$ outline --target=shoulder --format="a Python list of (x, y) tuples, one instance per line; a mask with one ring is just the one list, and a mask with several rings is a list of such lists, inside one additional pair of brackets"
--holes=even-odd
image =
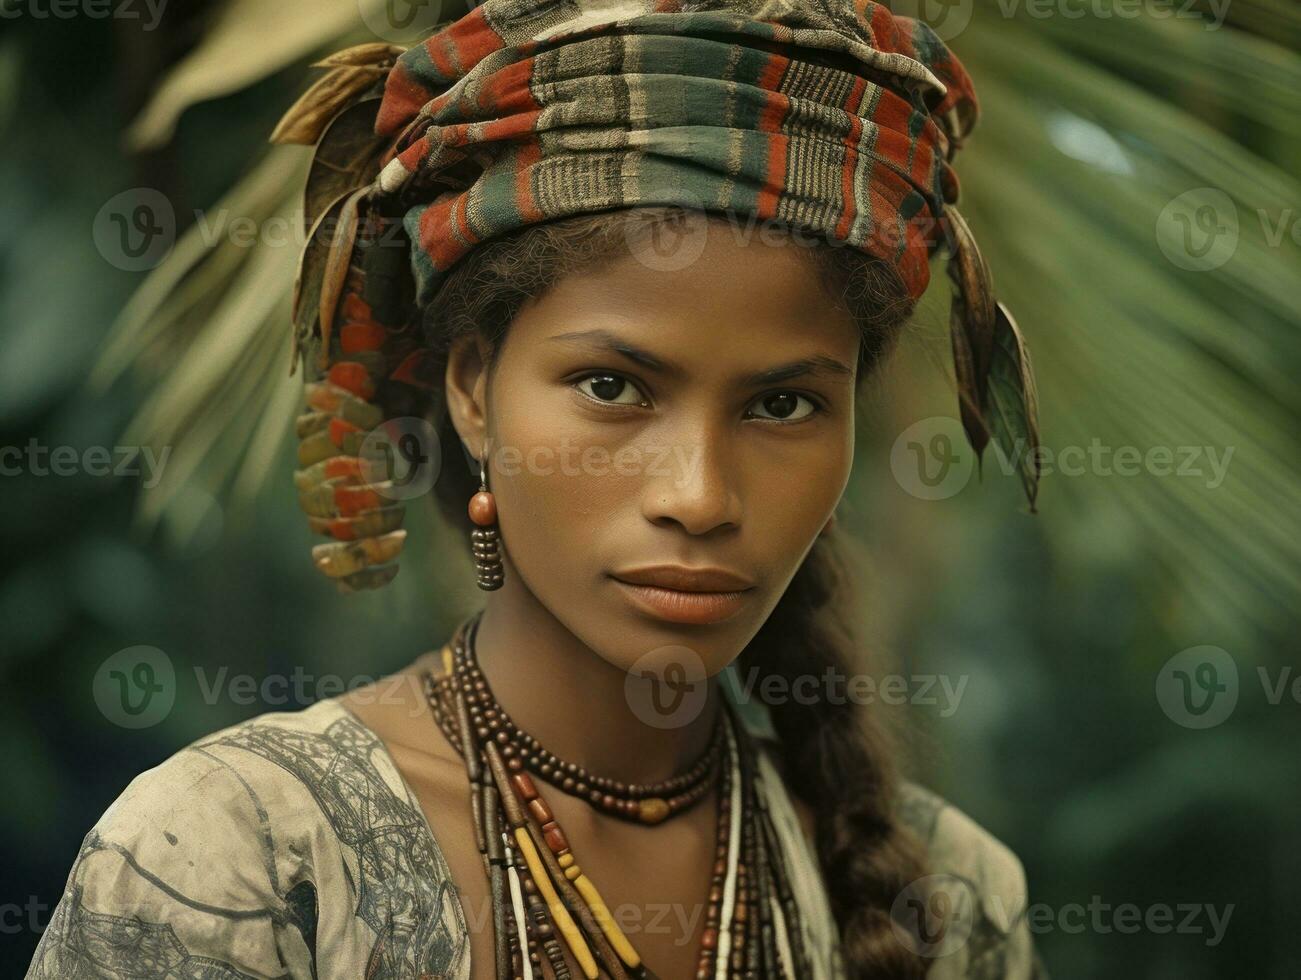
[(928, 877), (915, 885), (918, 910), (937, 892), (943, 893), (948, 906), (953, 909), (952, 927), (925, 952), (936, 960), (927, 980), (946, 980), (951, 977), (1046, 980), (1046, 974), (1037, 958), (1027, 920), (1028, 886), (1023, 864), (1008, 846), (953, 804), (927, 788), (905, 780), (899, 786), (898, 811), (901, 822), (921, 841), (925, 850)]
[(267, 712), (197, 738), (157, 765), (136, 775), (92, 829), (101, 839), (120, 834), (150, 840), (162, 839), (171, 849), (180, 845), (182, 832), (207, 848), (257, 850), (265, 860), (294, 840), (317, 850), (339, 841), (330, 831), (342, 831), (361, 817), (366, 800), (393, 805), (406, 796), (401, 782), (387, 758), (379, 739), (334, 699), (326, 699), (301, 710)]
[(445, 866), (427, 838), (427, 827), (377, 737), (332, 698), (298, 711), (268, 712), (194, 740), (158, 765), (137, 775), (85, 836), (28, 977), (78, 975), (92, 967), (102, 973), (148, 977), (194, 973), (216, 977), (315, 977), (317, 940), (330, 943), (331, 956), (362, 966), (377, 940), (400, 924), (396, 909), (429, 926), (438, 920), (438, 895), (424, 893), (448, 882)]
[(899, 791), (899, 814), (901, 821), (924, 843), (930, 872), (954, 875), (969, 883), (992, 914), (998, 913), (1000, 918), (1014, 918), (1025, 910), (1028, 895), (1026, 878), (1022, 863), (1012, 850), (963, 811), (931, 790), (912, 782), (902, 781)]

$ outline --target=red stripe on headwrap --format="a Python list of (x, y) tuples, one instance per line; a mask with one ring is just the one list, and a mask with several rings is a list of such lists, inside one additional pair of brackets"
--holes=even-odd
[(842, 171), (842, 199), (844, 203), (842, 215), (835, 229), (835, 237), (840, 240), (847, 239), (857, 214), (857, 206), (854, 185), (855, 162), (858, 155), (858, 145), (863, 133), (863, 123), (856, 111), (867, 87), (867, 81), (861, 78), (856, 80), (849, 96), (842, 107), (850, 116), (850, 129), (843, 141), (846, 148), (846, 164)]
[(780, 193), (785, 184), (786, 160), (788, 141), (779, 131), (790, 104), (789, 98), (776, 90), (790, 62), (786, 57), (769, 54), (760, 78), (760, 85), (769, 93), (759, 121), (759, 131), (772, 134), (768, 146), (768, 157), (763, 186), (758, 196), (758, 218), (765, 219), (775, 216)]

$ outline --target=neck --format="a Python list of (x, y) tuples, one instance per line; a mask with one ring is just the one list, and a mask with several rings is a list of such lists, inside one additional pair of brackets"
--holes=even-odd
[(502, 588), (489, 594), (474, 640), (474, 653), (493, 695), (515, 724), (562, 760), (584, 766), (590, 773), (630, 783), (658, 782), (686, 770), (707, 747), (722, 695), (715, 678), (703, 679), (707, 696), (701, 711), (684, 724), (666, 728), (655, 727), (642, 720), (630, 705), (625, 689), (628, 672), (604, 659), (547, 611), (516, 577), (508, 575)]

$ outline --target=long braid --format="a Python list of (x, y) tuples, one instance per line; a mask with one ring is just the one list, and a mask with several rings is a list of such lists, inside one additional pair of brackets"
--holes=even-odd
[[(907, 885), (924, 874), (919, 843), (897, 823), (892, 812), (894, 779), (885, 729), (872, 714), (859, 711), (853, 700), (786, 698), (769, 705), (770, 718), (779, 737), (778, 758), (788, 787), (815, 809), (817, 851), (832, 910), (840, 930), (847, 975), (854, 980), (873, 978), (908, 980), (924, 976), (925, 964), (896, 938), (890, 919), (890, 907)], [(828, 670), (846, 678), (853, 663), (838, 603), (844, 599), (844, 578), (834, 537), (820, 537), (766, 623), (744, 651), (741, 666), (758, 670), (754, 689), (763, 690), (763, 677), (781, 677), (787, 691), (798, 676), (821, 676)]]

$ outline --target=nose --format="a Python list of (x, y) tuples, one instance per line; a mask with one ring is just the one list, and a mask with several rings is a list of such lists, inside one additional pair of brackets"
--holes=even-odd
[(644, 516), (655, 525), (676, 524), (692, 535), (704, 535), (720, 527), (739, 527), (742, 511), (739, 474), (725, 434), (703, 427), (687, 437), (678, 436), (648, 455), (652, 464), (648, 467), (642, 507)]

